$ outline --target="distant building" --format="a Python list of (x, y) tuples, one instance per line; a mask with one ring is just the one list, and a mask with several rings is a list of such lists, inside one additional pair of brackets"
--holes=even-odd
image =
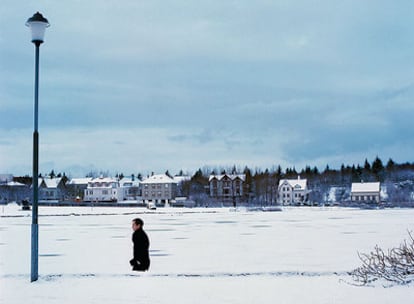
[(8, 202), (9, 200), (10, 202), (10, 193), (8, 185), (8, 183), (12, 181), (13, 179), (13, 175), (9, 174), (0, 174), (0, 204), (3, 204)]
[(130, 176), (132, 177), (126, 177), (122, 178), (119, 182), (120, 186), (120, 192), (122, 192), (123, 200), (137, 200), (140, 195), (140, 181), (134, 176)]
[(372, 202), (379, 203), (380, 201), (380, 193), (381, 191), (380, 186), (380, 182), (372, 182), (364, 183), (366, 182), (362, 182), (360, 183), (352, 183), (351, 190), (351, 201), (354, 202), (361, 202), (368, 203)]
[(13, 201), (18, 202), (22, 201), (23, 199), (27, 199), (30, 195), (30, 187), (24, 184), (17, 182), (11, 180), (13, 179), (8, 178), (9, 181), (7, 182), (6, 183), (4, 179), (0, 184), (0, 204), (3, 203), (8, 203)]
[(226, 201), (231, 201), (242, 198), (244, 194), (244, 185), (246, 177), (245, 174), (222, 174), (220, 175), (210, 175), (209, 180), (209, 188), (210, 196), (219, 200)]
[(9, 182), (13, 181), (13, 175), (11, 174), (0, 174), (0, 185), (2, 184), (4, 185), (8, 183)]
[(120, 185), (117, 179), (115, 179), (108, 177), (98, 177), (100, 178), (95, 178), (89, 181), (87, 187), (84, 191), (84, 201), (89, 202), (116, 202), (119, 200), (123, 200), (123, 195), (120, 191)]
[(177, 182), (172, 178), (164, 174), (160, 174), (158, 175), (153, 175), (142, 181), (141, 182), (142, 200), (147, 204), (151, 202), (158, 204), (169, 205), (170, 201), (176, 199), (177, 186)]
[(93, 180), (90, 176), (89, 178), (72, 178), (66, 185), (67, 189), (67, 193), (69, 197), (69, 199), (74, 200), (83, 200), (85, 192), (88, 186), (88, 183)]
[(308, 197), (309, 193), (307, 185), (307, 179), (300, 179), (299, 175), (297, 179), (283, 179), (279, 181), (278, 191), (279, 197), (279, 202), (284, 205), (299, 205), (303, 204), (308, 201)]
[(57, 178), (45, 177), (41, 177), (38, 181), (38, 188), (39, 186), (38, 194), (38, 198), (39, 200), (50, 201), (62, 201), (64, 198), (64, 194), (65, 186), (64, 179), (56, 177)]

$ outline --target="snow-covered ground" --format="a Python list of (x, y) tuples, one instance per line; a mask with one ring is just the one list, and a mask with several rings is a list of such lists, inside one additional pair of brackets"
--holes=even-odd
[[(22, 211), (15, 205), (0, 206), (0, 303), (96, 303), (103, 304), (136, 303), (198, 303), (369, 303), (409, 303), (414, 297), (414, 285), (383, 287), (381, 283), (368, 287), (351, 286), (352, 280), (346, 273), (361, 265), (356, 252), (370, 252), (376, 244), (384, 248), (397, 246), (408, 237), (407, 230), (414, 230), (414, 209), (366, 210), (331, 208), (284, 208), (282, 212), (250, 212), (246, 210), (216, 209), (178, 209), (168, 208), (151, 211), (140, 208), (40, 207), (39, 212), (39, 281), (30, 284), (30, 212)], [(128, 262), (132, 255), (131, 230), (131, 219), (141, 217), (145, 222), (145, 228), (151, 240), (151, 267), (149, 272), (143, 273), (132, 272)]]

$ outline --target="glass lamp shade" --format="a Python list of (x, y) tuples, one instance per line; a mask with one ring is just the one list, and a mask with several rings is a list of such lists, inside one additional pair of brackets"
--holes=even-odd
[(37, 13), (27, 20), (26, 25), (30, 28), (32, 36), (32, 42), (35, 43), (43, 43), (44, 39), (45, 29), (50, 26), (47, 19), (42, 16), (43, 15), (38, 12)]

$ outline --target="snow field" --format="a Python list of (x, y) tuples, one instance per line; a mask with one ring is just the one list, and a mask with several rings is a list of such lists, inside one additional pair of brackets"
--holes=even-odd
[[(0, 211), (0, 303), (98, 303), (102, 304), (125, 303), (285, 303), (401, 303), (414, 297), (414, 286), (396, 286), (384, 289), (380, 283), (372, 287), (358, 287), (350, 285), (351, 278), (345, 273), (361, 265), (356, 252), (369, 252), (377, 244), (385, 248), (396, 246), (408, 236), (407, 229), (414, 230), (414, 210), (406, 209), (382, 210), (366, 210), (331, 208), (286, 208), (281, 212), (251, 212), (241, 209), (236, 212), (225, 209), (159, 209), (154, 212), (133, 208), (41, 207), (39, 221), (39, 281), (30, 284), (30, 213), (17, 210), (15, 206), (7, 206)], [(128, 262), (132, 255), (131, 230), (131, 219), (141, 217), (145, 223), (144, 227), (150, 238), (151, 267), (149, 272), (142, 273), (131, 272)]]

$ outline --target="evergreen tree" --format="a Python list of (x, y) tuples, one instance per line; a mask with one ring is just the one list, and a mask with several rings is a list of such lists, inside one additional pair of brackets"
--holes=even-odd
[(365, 159), (364, 168), (365, 171), (369, 173), (371, 172), (371, 167), (367, 159)]
[(246, 197), (248, 200), (251, 194), (251, 191), (253, 191), (253, 186), (252, 188), (253, 180), (251, 170), (246, 166), (244, 170), (243, 169), (243, 174), (245, 175), (244, 192), (245, 199)]
[(234, 165), (232, 169), (232, 174), (237, 174), (237, 169), (235, 165)]
[(205, 177), (204, 177), (201, 169), (200, 169), (198, 170), (197, 170), (191, 179), (191, 181), (201, 184), (206, 185), (208, 183), (208, 179)]
[(392, 172), (395, 168), (395, 162), (390, 158), (387, 163), (386, 168), (386, 169), (388, 172)]
[(373, 161), (372, 168), (372, 172), (376, 177), (378, 181), (383, 181), (383, 175), (384, 167), (382, 162), (380, 158), (377, 156), (375, 160)]
[(282, 169), (280, 165), (279, 164), (276, 170), (276, 173), (279, 178), (282, 176)]
[(356, 168), (353, 164), (351, 171), (352, 182), (361, 182), (362, 169), (359, 164)]
[(250, 169), (246, 166), (243, 172), (244, 175), (245, 173), (245, 180), (246, 184), (251, 184), (252, 182), (252, 174)]

